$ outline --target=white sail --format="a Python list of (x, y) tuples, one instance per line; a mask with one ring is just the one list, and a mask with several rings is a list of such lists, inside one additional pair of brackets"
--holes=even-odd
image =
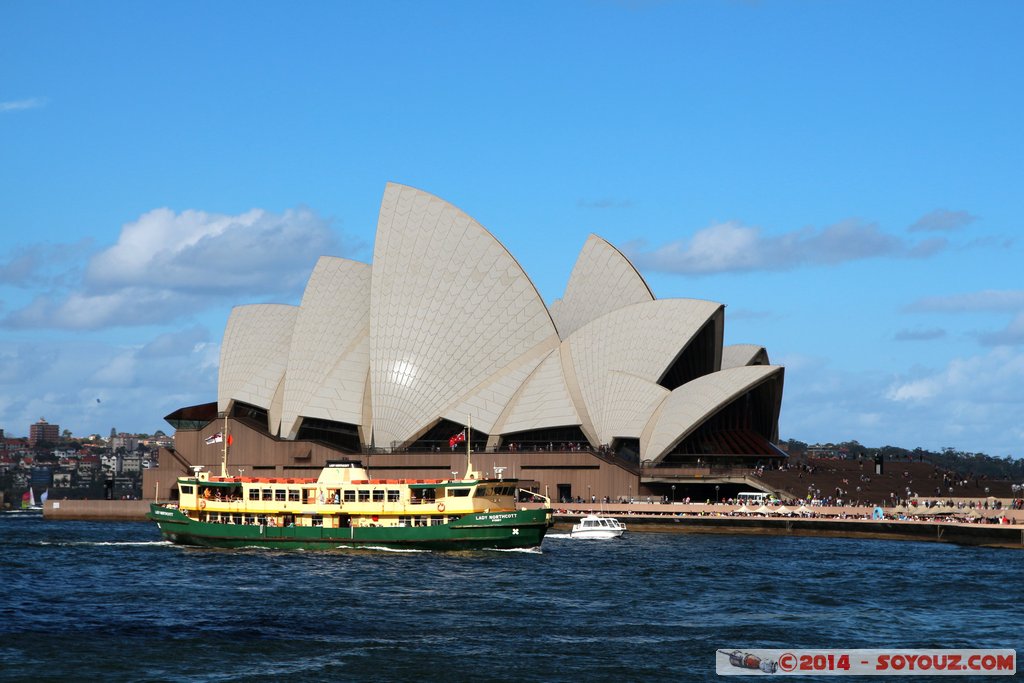
[(44, 505), (48, 498), (48, 489), (41, 494), (39, 502), (40, 502), (40, 505)]

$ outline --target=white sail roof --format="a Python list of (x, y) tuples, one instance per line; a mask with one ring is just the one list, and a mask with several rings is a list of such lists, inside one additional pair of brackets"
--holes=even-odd
[(654, 297), (645, 281), (629, 260), (617, 249), (602, 238), (592, 234), (587, 239), (576, 261), (563, 297), (552, 303), (551, 312), (561, 338), (565, 339), (581, 327), (607, 313), (632, 304), (653, 301)]
[(772, 376), (783, 373), (783, 368), (776, 366), (744, 366), (724, 370), (699, 377), (675, 389), (656, 410), (640, 438), (641, 459), (655, 461), (659, 460), (710, 417), (738, 397)]
[(713, 302), (689, 299), (662, 299), (628, 306), (612, 312), (582, 327), (567, 340), (569, 360), (571, 364), (570, 387), (581, 415), (584, 432), (597, 443), (606, 443), (600, 437), (609, 433), (613, 422), (611, 405), (615, 400), (616, 383), (622, 379), (611, 374), (613, 370), (656, 384), (699, 331), (722, 315), (723, 306)]
[[(405, 444), (424, 434), (441, 419), (463, 424), (468, 419), (496, 445), (502, 436), (540, 430), (579, 427), (593, 446), (639, 437), (642, 459), (657, 459), (745, 390), (781, 368), (771, 367), (764, 347), (744, 343), (723, 348), (724, 306), (714, 302), (690, 299), (656, 299), (628, 259), (601, 238), (591, 235), (580, 253), (563, 297), (550, 313), (519, 264), (487, 230), (456, 207), (428, 193), (404, 185), (387, 184), (382, 198), (372, 265), (334, 257), (321, 257), (310, 278), (299, 307), (267, 304), (236, 307), (230, 316), (222, 343), (217, 406), (224, 412), (234, 400), (267, 409), (269, 431), (288, 439), (296, 439), (304, 418), (358, 425), (361, 444), (386, 448)], [(699, 373), (709, 373), (669, 392), (671, 388)]]
[[(234, 307), (229, 317), (221, 347), (218, 383), (218, 411), (227, 411), (232, 401), (239, 401), (270, 410), (285, 373), (293, 328), (298, 312), (298, 307), (278, 304), (254, 304)], [(273, 431), (277, 425), (269, 425)]]
[(490, 382), (496, 393), (493, 400), (507, 402), (514, 391), (492, 381), (495, 376), (541, 349), (557, 346), (557, 334), (549, 314), (533, 284), (510, 254), (485, 228), (457, 208), (432, 195), (410, 187), (388, 183), (382, 202), (374, 251), (370, 319), (370, 373), (374, 439), (381, 447), (412, 439), (466, 399), (476, 388)]
[(580, 420), (569, 392), (563, 372), (560, 349), (552, 350), (523, 384), (522, 388), (509, 404), (505, 414), (496, 426), (501, 433), (508, 434), (524, 431), (549, 427), (579, 424)]
[(308, 282), (295, 323), (289, 354), (284, 387), (281, 435), (291, 438), (295, 437), (303, 417), (313, 417), (359, 425), (362, 421), (363, 397), (369, 366), (369, 315), (371, 267), (367, 264), (334, 257), (321, 257)]
[(722, 356), (721, 369), (751, 365), (768, 365), (769, 361), (766, 349), (762, 346), (751, 344), (735, 344), (723, 347)]

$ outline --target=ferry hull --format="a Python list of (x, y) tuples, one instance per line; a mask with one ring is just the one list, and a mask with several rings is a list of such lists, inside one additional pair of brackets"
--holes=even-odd
[(552, 523), (549, 509), (521, 510), (511, 512), (467, 514), (446, 524), (416, 527), (360, 527), (332, 528), (297, 526), (282, 527), (201, 522), (190, 519), (179, 510), (154, 504), (146, 517), (156, 522), (164, 538), (176, 544), (220, 548), (249, 548), (321, 550), (358, 547), (376, 547), (396, 549), (453, 550), (494, 549), (526, 549), (540, 546), (546, 532)]

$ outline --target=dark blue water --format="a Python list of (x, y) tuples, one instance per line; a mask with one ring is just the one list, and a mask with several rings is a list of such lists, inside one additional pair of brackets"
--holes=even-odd
[(1017, 648), (1024, 646), (1024, 552), (927, 543), (631, 532), (620, 541), (579, 541), (556, 532), (544, 542), (542, 552), (409, 553), (362, 550), (319, 552), (221, 551), (184, 548), (163, 543), (151, 524), (56, 522), (20, 514), (0, 514), (0, 681), (102, 680), (107, 681), (565, 681), (714, 680), (715, 648), (853, 648), (912, 647)]

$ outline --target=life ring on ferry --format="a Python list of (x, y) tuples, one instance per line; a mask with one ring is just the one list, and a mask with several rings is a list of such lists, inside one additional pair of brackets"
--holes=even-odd
[(438, 512), (444, 512), (446, 508), (444, 503), (438, 503), (437, 508)]
[(206, 500), (202, 498), (199, 502), (199, 508), (201, 509), (205, 509), (206, 507)]

